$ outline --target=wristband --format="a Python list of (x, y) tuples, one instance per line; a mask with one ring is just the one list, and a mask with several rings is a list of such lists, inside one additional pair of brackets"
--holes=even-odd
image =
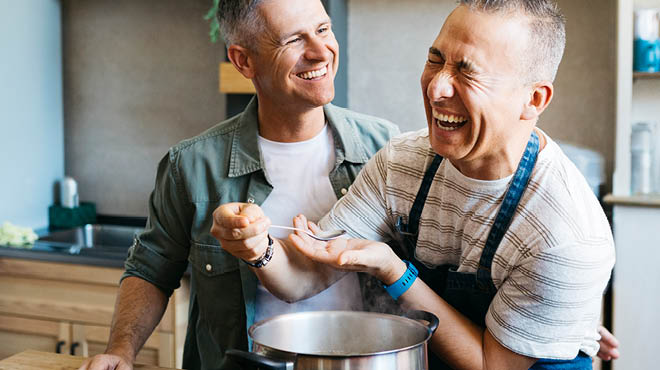
[(269, 234), (268, 235), (268, 246), (266, 252), (257, 260), (255, 262), (251, 262), (243, 260), (245, 263), (253, 267), (258, 268), (264, 267), (272, 258), (273, 252), (273, 240)]
[(395, 282), (389, 286), (383, 285), (388, 294), (396, 301), (403, 293), (407, 291), (416, 279), (418, 275), (418, 271), (416, 267), (410, 261), (402, 260), (407, 264), (407, 269), (403, 275)]

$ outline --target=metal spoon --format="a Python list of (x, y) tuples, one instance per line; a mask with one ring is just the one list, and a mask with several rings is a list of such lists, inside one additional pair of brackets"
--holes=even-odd
[(270, 225), (271, 228), (277, 228), (291, 230), (300, 231), (307, 234), (311, 237), (317, 240), (322, 241), (329, 241), (337, 238), (342, 236), (346, 234), (346, 230), (335, 230), (325, 231), (321, 230), (316, 234), (310, 231), (298, 228), (285, 226), (274, 225)]

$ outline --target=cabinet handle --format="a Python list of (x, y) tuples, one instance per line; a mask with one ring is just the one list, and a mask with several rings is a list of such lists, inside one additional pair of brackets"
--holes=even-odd
[(75, 349), (81, 344), (77, 342), (73, 342), (71, 345), (70, 350), (70, 355), (75, 355)]
[(66, 343), (66, 342), (62, 340), (57, 342), (55, 352), (58, 353), (62, 353), (61, 351), (62, 349), (62, 345), (63, 347)]

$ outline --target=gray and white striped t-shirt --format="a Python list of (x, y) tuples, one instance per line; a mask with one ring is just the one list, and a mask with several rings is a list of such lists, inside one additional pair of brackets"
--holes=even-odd
[[(537, 358), (573, 359), (580, 350), (592, 356), (598, 352), (597, 333), (603, 292), (609, 279), (615, 258), (613, 240), (607, 219), (585, 179), (554, 142), (546, 134), (547, 144), (540, 153), (529, 184), (493, 260), (492, 279), (498, 291), (486, 315), (486, 325), (495, 338), (504, 346), (517, 353)], [(349, 231), (351, 236), (380, 241), (401, 240), (394, 226), (397, 216), (408, 216), (426, 169), (435, 155), (429, 143), (428, 131), (424, 129), (396, 137), (372, 158), (351, 187), (349, 191), (319, 224), (324, 229), (341, 228)], [(436, 174), (421, 216), (416, 258), (429, 267), (445, 264), (457, 264), (459, 271), (475, 272), (486, 240), (511, 178), (489, 181), (476, 180), (462, 175), (447, 159), (443, 161)]]

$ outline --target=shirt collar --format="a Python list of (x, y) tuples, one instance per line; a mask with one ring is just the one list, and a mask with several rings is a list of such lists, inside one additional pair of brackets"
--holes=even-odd
[[(258, 102), (256, 96), (251, 99), (239, 118), (232, 140), (230, 158), (229, 177), (239, 177), (263, 169), (263, 165), (258, 144)], [(325, 116), (334, 134), (336, 158), (338, 164), (344, 161), (355, 163), (366, 163), (369, 159), (366, 149), (361, 141), (355, 126), (357, 123), (349, 120), (343, 109), (327, 103), (324, 107)]]

